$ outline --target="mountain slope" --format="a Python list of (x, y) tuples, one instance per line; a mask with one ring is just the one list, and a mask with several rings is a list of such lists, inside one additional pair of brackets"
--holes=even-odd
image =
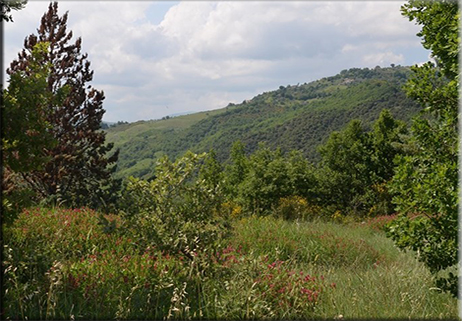
[(227, 108), (209, 112), (177, 117), (167, 120), (152, 122), (142, 122), (114, 127), (107, 130), (108, 141), (113, 142), (121, 150), (118, 166), (118, 177), (132, 175), (145, 178), (152, 175), (156, 159), (163, 153), (175, 158), (188, 150), (196, 152), (209, 151), (212, 147), (220, 160), (227, 160), (232, 143), (239, 139), (246, 145), (249, 152), (255, 151), (259, 142), (264, 141), (271, 147), (280, 147), (286, 151), (294, 149), (302, 150), (307, 157), (315, 162), (319, 158), (316, 147), (325, 142), (332, 131), (341, 129), (352, 119), (361, 119), (366, 125), (370, 125), (384, 108), (389, 109), (396, 118), (407, 121), (421, 109), (415, 102), (407, 98), (401, 88), (410, 73), (409, 69), (404, 67), (393, 68), (357, 69), (346, 70), (335, 76), (301, 85), (281, 87), (277, 90), (261, 94), (250, 100), (237, 105), (230, 104)]

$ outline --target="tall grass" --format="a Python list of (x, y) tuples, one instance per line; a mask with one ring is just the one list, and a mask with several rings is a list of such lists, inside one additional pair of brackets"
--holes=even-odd
[(328, 222), (288, 222), (271, 218), (254, 218), (237, 221), (233, 241), (234, 246), (241, 246), (248, 249), (252, 255), (266, 255), (278, 259), (288, 259), (292, 265), (304, 270), (313, 275), (323, 275), (326, 284), (335, 286), (332, 290), (325, 292), (314, 313), (315, 318), (332, 318), (341, 315), (345, 318), (407, 318), (428, 318), (432, 319), (449, 318), (455, 319), (458, 315), (457, 300), (447, 293), (442, 293), (434, 287), (434, 277), (425, 266), (416, 260), (414, 253), (403, 253), (396, 249), (391, 241), (385, 237), (384, 233), (375, 228), (376, 224), (357, 224), (345, 225)]
[[(382, 232), (364, 224), (346, 225), (322, 222), (289, 222), (269, 217), (249, 217), (233, 222), (233, 236), (224, 240), (217, 253), (202, 253), (191, 259), (181, 255), (169, 255), (154, 248), (141, 248), (129, 233), (110, 232), (94, 211), (84, 209), (72, 210), (35, 208), (24, 211), (12, 226), (4, 228), (4, 272), (5, 279), (4, 318), (25, 319), (199, 319), (285, 319), (348, 318), (427, 318), (432, 319), (457, 318), (457, 300), (433, 288), (433, 277), (424, 266), (415, 259), (413, 254), (399, 252)], [(118, 216), (105, 216), (110, 221), (121, 222)]]

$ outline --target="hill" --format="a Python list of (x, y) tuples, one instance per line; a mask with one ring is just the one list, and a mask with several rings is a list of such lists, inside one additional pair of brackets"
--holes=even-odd
[(186, 151), (202, 152), (214, 149), (221, 161), (227, 160), (232, 143), (239, 139), (246, 145), (248, 153), (254, 151), (260, 142), (266, 142), (269, 147), (280, 147), (285, 151), (296, 149), (301, 150), (311, 160), (315, 162), (319, 159), (317, 147), (326, 141), (331, 132), (342, 129), (351, 119), (360, 119), (367, 127), (375, 120), (383, 109), (389, 109), (395, 118), (407, 121), (421, 109), (415, 102), (407, 98), (401, 88), (411, 72), (408, 67), (398, 67), (388, 68), (363, 69), (355, 68), (343, 71), (336, 76), (324, 78), (313, 82), (284, 87), (280, 85), (279, 89), (261, 94), (240, 104), (229, 104), (226, 108), (155, 121), (144, 121), (121, 125), (107, 129), (107, 140), (114, 143), (120, 150), (117, 176), (122, 177), (131, 175), (146, 178), (151, 176), (157, 158), (164, 154), (173, 157), (178, 157)]

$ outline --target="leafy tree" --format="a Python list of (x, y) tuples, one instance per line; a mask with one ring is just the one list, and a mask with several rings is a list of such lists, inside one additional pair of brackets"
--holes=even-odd
[(244, 180), (239, 187), (239, 195), (247, 209), (252, 212), (263, 213), (271, 209), (272, 205), (276, 204), (280, 198), (291, 194), (290, 178), (286, 166), (285, 160), (280, 149), (272, 151), (263, 144), (260, 144), (259, 149), (250, 156), (249, 163), (249, 171)]
[(407, 133), (406, 124), (393, 118), (389, 110), (385, 109), (380, 114), (378, 119), (373, 125), (373, 130), (371, 134), (372, 143), (374, 152), (373, 151), (372, 160), (375, 166), (374, 171), (375, 180), (380, 181), (388, 181), (393, 177), (394, 171), (393, 161), (397, 155), (404, 153), (404, 138)]
[(27, 190), (20, 187), (21, 180), (16, 173), (42, 169), (45, 163), (49, 161), (49, 157), (43, 153), (43, 149), (51, 149), (57, 143), (51, 132), (51, 124), (47, 121), (49, 112), (48, 105), (60, 103), (67, 92), (67, 88), (63, 87), (54, 95), (47, 91), (47, 79), (50, 69), (48, 64), (40, 64), (47, 53), (48, 44), (45, 42), (35, 45), (31, 53), (32, 58), (26, 69), (11, 74), (8, 88), (3, 91), (1, 110), (2, 120), (2, 152), (3, 170), (2, 174), (3, 210), (8, 211), (14, 207), (17, 211), (25, 204), (25, 198), (33, 197)]
[(232, 198), (237, 196), (238, 192), (237, 186), (243, 181), (248, 171), (249, 167), (248, 160), (245, 153), (245, 147), (243, 143), (238, 140), (232, 146), (230, 153), (230, 164), (226, 168), (226, 184), (225, 188), (226, 190), (226, 194)]
[(14, 1), (10, 0), (0, 0), (1, 10), (1, 15), (0, 20), (2, 20), (8, 22), (13, 22), (13, 19), (11, 14), (11, 10), (20, 10), (24, 8), (27, 2), (27, 0), (18, 0)]
[(26, 172), (41, 167), (49, 158), (43, 154), (43, 149), (52, 147), (54, 139), (50, 131), (52, 125), (47, 121), (48, 105), (59, 96), (63, 95), (63, 89), (56, 97), (47, 91), (47, 78), (49, 74), (50, 66), (40, 64), (47, 52), (48, 43), (44, 42), (36, 45), (32, 51), (32, 59), (24, 71), (21, 70), (11, 74), (8, 88), (3, 91), (2, 112), (2, 125), (3, 133), (2, 141), (3, 165), (14, 171)]
[(320, 187), (321, 204), (328, 205), (333, 205), (336, 210), (347, 211), (362, 215), (388, 214), (392, 211), (391, 196), (388, 191), (387, 184), (393, 176), (394, 158), (403, 152), (401, 135), (406, 131), (405, 124), (394, 119), (388, 110), (383, 110), (373, 126), (373, 131), (367, 132), (359, 120), (352, 120), (343, 131), (332, 133), (327, 142), (319, 148), (322, 158), (321, 167), (317, 175)]
[(249, 212), (253, 212), (259, 214), (266, 214), (276, 206), (282, 198), (290, 196), (297, 196), (311, 198), (314, 187), (314, 179), (312, 167), (308, 161), (304, 158), (300, 152), (294, 151), (285, 155), (280, 149), (272, 150), (267, 147), (264, 143), (261, 143), (258, 148), (246, 161), (246, 169), (243, 173), (238, 184), (234, 185), (235, 195), (235, 199), (245, 207)]
[[(422, 45), (431, 51), (436, 64), (429, 62), (420, 67), (413, 67), (414, 75), (407, 84), (406, 89), (409, 96), (415, 99), (425, 107), (424, 114), (413, 121), (411, 131), (413, 135), (411, 143), (417, 148), (414, 154), (400, 157), (391, 190), (396, 194), (394, 200), (403, 216), (389, 226), (388, 234), (400, 248), (417, 250), (420, 258), (434, 273), (445, 270), (457, 264), (458, 222), (458, 91), (459, 86), (458, 59), (460, 40), (458, 27), (460, 18), (458, 3), (454, 1), (427, 2), (421, 1), (410, 1), (402, 7), (402, 14), (423, 26), (418, 34), (423, 40)], [(450, 291), (453, 295), (457, 295), (457, 276), (452, 272), (446, 276), (439, 277), (437, 283), (439, 288)], [(406, 214), (419, 215), (412, 220)]]
[(49, 104), (48, 121), (52, 127), (51, 132), (58, 144), (53, 148), (44, 150), (45, 156), (51, 160), (44, 165), (43, 170), (36, 170), (22, 174), (24, 178), (35, 192), (43, 198), (50, 198), (70, 206), (80, 206), (85, 205), (93, 207), (101, 206), (110, 200), (110, 195), (116, 196), (117, 182), (112, 180), (111, 175), (114, 169), (112, 165), (117, 161), (118, 151), (109, 157), (105, 156), (112, 148), (112, 144), (105, 144), (105, 133), (99, 129), (104, 111), (102, 105), (104, 94), (88, 85), (93, 76), (86, 54), (81, 54), (81, 37), (71, 44), (72, 31), (67, 32), (66, 27), (68, 16), (66, 12), (61, 18), (58, 14), (58, 3), (50, 3), (47, 13), (42, 18), (41, 25), (38, 30), (38, 35), (31, 35), (25, 39), (25, 48), (11, 64), (7, 71), (9, 75), (26, 70), (33, 59), (32, 50), (36, 45), (44, 42), (49, 44), (47, 54), (43, 55), (41, 63), (50, 66), (50, 71), (47, 77), (47, 91), (54, 95), (61, 91), (63, 87), (68, 87), (68, 93), (61, 104)]
[(365, 210), (357, 197), (364, 194), (366, 188), (372, 185), (370, 173), (372, 165), (372, 144), (369, 136), (364, 129), (359, 120), (354, 120), (350, 122), (345, 130), (340, 132), (333, 132), (326, 143), (319, 148), (319, 151), (322, 156), (322, 168), (318, 175), (320, 182), (322, 197), (325, 203), (329, 203), (334, 204), (343, 210), (350, 208), (354, 211), (363, 211)]
[(205, 158), (204, 163), (201, 168), (199, 178), (204, 180), (205, 184), (206, 184), (211, 188), (215, 188), (219, 187), (222, 188), (224, 176), (222, 167), (220, 163), (217, 158), (215, 151), (212, 148), (207, 154)]

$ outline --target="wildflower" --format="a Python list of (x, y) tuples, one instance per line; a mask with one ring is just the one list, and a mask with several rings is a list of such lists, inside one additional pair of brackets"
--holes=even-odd
[(311, 281), (315, 281), (315, 277), (311, 277), (311, 276), (307, 274), (304, 279), (304, 281), (308, 282)]
[(302, 288), (301, 291), (302, 294), (307, 294), (311, 296), (312, 292), (310, 289)]

